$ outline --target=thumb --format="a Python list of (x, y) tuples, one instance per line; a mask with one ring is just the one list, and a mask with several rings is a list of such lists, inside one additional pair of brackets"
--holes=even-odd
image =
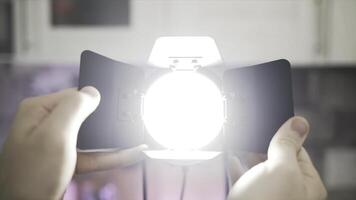
[(112, 169), (116, 167), (126, 167), (134, 164), (144, 159), (143, 153), (142, 152), (148, 148), (147, 145), (141, 145), (129, 149), (117, 150), (83, 151), (79, 151), (77, 154), (77, 158), (76, 173), (79, 174)]
[(299, 117), (292, 117), (283, 124), (272, 139), (269, 146), (268, 151), (268, 160), (275, 160), (283, 162), (287, 161), (290, 162), (297, 162), (297, 154), (300, 150), (309, 132), (309, 125), (306, 119)]
[(90, 86), (86, 86), (79, 91), (73, 90), (69, 91), (60, 101), (57, 105), (53, 110), (49, 118), (48, 119), (48, 123), (52, 123), (51, 124), (53, 128), (58, 128), (58, 130), (65, 128), (70, 128), (78, 129), (82, 123), (96, 108), (99, 104), (100, 100), (100, 94), (96, 88)]

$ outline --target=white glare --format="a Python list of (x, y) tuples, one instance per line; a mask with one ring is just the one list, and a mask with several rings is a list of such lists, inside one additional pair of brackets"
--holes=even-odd
[(191, 71), (177, 71), (165, 75), (161, 77), (155, 82), (151, 86), (146, 93), (144, 100), (143, 115), (143, 119), (147, 130), (158, 143), (169, 149), (187, 150), (200, 148), (206, 145), (214, 139), (219, 133), (222, 127), (224, 119), (223, 100), (219, 88), (210, 80), (206, 77), (198, 73)]
[(168, 36), (166, 37), (161, 37), (156, 40), (150, 55), (148, 62), (152, 65), (159, 67), (168, 68), (172, 63), (172, 59), (177, 58), (181, 58), (180, 62), (183, 58), (191, 58), (197, 61), (199, 65), (204, 67), (217, 64), (223, 61), (221, 57), (215, 41), (213, 38), (204, 36)]
[(193, 160), (197, 161), (208, 160), (212, 159), (220, 154), (221, 154), (221, 152), (211, 151), (181, 151), (163, 150), (159, 150), (155, 151), (144, 151), (145, 154), (149, 157), (153, 159), (176, 160)]

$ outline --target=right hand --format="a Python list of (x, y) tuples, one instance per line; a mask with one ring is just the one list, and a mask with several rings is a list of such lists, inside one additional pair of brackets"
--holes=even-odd
[[(327, 192), (324, 185), (307, 152), (302, 146), (309, 132), (309, 124), (303, 117), (293, 117), (283, 124), (271, 141), (268, 151), (268, 156), (267, 160), (253, 167), (240, 177), (231, 189), (228, 200), (258, 200), (262, 199), (285, 200), (322, 200), (327, 198)], [(232, 174), (240, 173), (241, 167), (238, 160), (234, 161), (235, 166), (230, 169)]]

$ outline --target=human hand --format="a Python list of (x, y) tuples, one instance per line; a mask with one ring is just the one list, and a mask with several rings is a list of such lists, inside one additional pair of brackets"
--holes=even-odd
[[(228, 200), (258, 200), (262, 199), (285, 200), (322, 200), (327, 198), (327, 192), (318, 173), (313, 164), (307, 152), (302, 146), (309, 132), (309, 124), (303, 117), (293, 117), (283, 124), (271, 141), (268, 151), (268, 157), (266, 161), (260, 163), (253, 167), (240, 177), (231, 189)], [(236, 175), (241, 170), (241, 166), (237, 160), (232, 160), (233, 167), (231, 173)]]
[(143, 145), (130, 149), (120, 151), (118, 150), (94, 152), (77, 152), (76, 148), (78, 131), (83, 121), (95, 110), (99, 103), (100, 99), (100, 94), (94, 87), (85, 87), (79, 91), (75, 89), (69, 89), (56, 93), (45, 96), (36, 97), (25, 99), (20, 105), (18, 110), (9, 135), (4, 145), (3, 150), (0, 156), (0, 199), (60, 199), (63, 195), (74, 173), (82, 173), (108, 169), (118, 166), (127, 166), (140, 161), (143, 157), (141, 152), (147, 147)]

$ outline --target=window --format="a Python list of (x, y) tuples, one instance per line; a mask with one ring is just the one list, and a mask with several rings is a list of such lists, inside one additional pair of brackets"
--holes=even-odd
[(129, 23), (130, 4), (129, 0), (68, 0), (52, 0), (52, 24), (55, 26), (73, 26), (82, 25), (86, 26), (99, 25), (128, 25)]

